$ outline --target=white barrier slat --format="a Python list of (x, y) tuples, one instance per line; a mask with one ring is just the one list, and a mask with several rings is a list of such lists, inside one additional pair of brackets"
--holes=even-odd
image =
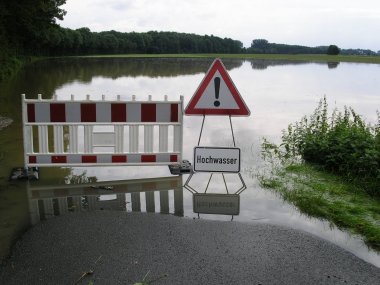
[(144, 126), (144, 152), (147, 153), (152, 153), (153, 151), (153, 126)]
[(174, 135), (173, 150), (175, 152), (179, 152), (181, 148), (181, 144), (180, 146), (181, 140), (181, 127), (179, 126), (174, 126), (173, 137)]
[(69, 126), (69, 152), (72, 153), (78, 153), (78, 126)]
[(138, 152), (139, 138), (139, 126), (134, 125), (129, 127), (129, 152), (132, 153), (136, 153)]
[(30, 153), (34, 152), (33, 149), (33, 133), (32, 126), (24, 126), (24, 130), (25, 136), (26, 138), (24, 143), (25, 151), (26, 153)]
[(64, 152), (63, 135), (63, 126), (59, 125), (53, 127), (54, 139), (54, 152), (57, 153), (62, 153)]
[(91, 125), (87, 125), (85, 126), (84, 127), (84, 152), (87, 153), (93, 153), (93, 126)]
[(45, 125), (40, 125), (42, 126), (38, 126), (38, 130), (39, 146), (39, 153), (48, 153), (48, 127)]
[(162, 152), (168, 152), (168, 126), (161, 126), (163, 125), (159, 126), (159, 151)]
[(124, 151), (124, 141), (123, 143), (124, 135), (124, 126), (120, 125), (116, 125), (115, 128), (115, 152), (118, 153), (123, 153)]

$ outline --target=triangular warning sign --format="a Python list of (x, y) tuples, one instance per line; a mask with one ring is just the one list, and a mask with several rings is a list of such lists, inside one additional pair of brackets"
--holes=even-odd
[(217, 115), (240, 116), (249, 116), (250, 112), (237, 89), (228, 74), (226, 69), (220, 59), (215, 59), (195, 93), (192, 97), (185, 110), (185, 115)]

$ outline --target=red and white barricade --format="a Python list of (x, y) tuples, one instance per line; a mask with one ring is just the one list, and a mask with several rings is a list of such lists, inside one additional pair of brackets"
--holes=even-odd
[(166, 165), (180, 163), (182, 158), (183, 130), (183, 97), (181, 96), (179, 101), (167, 101), (166, 95), (164, 101), (152, 101), (150, 95), (148, 101), (136, 101), (134, 95), (131, 101), (121, 101), (119, 95), (116, 101), (106, 101), (104, 95), (103, 100), (93, 101), (88, 95), (86, 100), (74, 100), (73, 94), (70, 101), (46, 100), (39, 95), (38, 99), (26, 99), (23, 93), (22, 98), (24, 145), (25, 167), (42, 166), (75, 166), (148, 165)]

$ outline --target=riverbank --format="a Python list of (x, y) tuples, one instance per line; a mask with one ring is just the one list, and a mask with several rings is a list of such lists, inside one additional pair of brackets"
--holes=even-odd
[(328, 242), (306, 233), (287, 228), (259, 223), (247, 224), (232, 222), (209, 221), (176, 217), (171, 215), (132, 213), (108, 211), (72, 213), (45, 221), (30, 229), (15, 246), (12, 256), (0, 271), (0, 284), (23, 284), (27, 279), (28, 284), (117, 284), (132, 284), (143, 281), (144, 277), (146, 282), (161, 278), (157, 284), (356, 284), (376, 284), (380, 277), (380, 269), (361, 260), (350, 253)]
[(343, 55), (338, 55), (308, 54), (299, 54), (295, 55), (287, 54), (116, 54), (114, 55), (94, 55), (78, 56), (76, 57), (97, 58), (217, 58), (248, 59), (273, 60), (299, 61), (332, 62), (346, 62), (369, 63), (380, 64), (380, 56), (365, 56)]
[(309, 164), (293, 164), (291, 165), (272, 170), (273, 173), (259, 176), (260, 183), (262, 187), (272, 190), (279, 195), (286, 201), (296, 206), (301, 212), (313, 217), (326, 219), (337, 226), (339, 228), (347, 230), (354, 234), (362, 236), (366, 245), (380, 252), (380, 200), (370, 196), (361, 188), (343, 179), (342, 177), (321, 171)]

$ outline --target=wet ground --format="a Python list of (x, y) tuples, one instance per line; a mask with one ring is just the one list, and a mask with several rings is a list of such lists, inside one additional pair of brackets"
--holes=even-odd
[(329, 242), (307, 233), (283, 227), (263, 224), (250, 224), (221, 221), (209, 221), (148, 213), (132, 213), (109, 211), (98, 211), (89, 213), (73, 213), (48, 220), (37, 225), (27, 232), (17, 244), (11, 257), (6, 266), (1, 269), (0, 284), (76, 284), (91, 284), (133, 284), (142, 280), (149, 281), (161, 278), (152, 284), (377, 284), (380, 279), (380, 269), (359, 259), (352, 254)]

